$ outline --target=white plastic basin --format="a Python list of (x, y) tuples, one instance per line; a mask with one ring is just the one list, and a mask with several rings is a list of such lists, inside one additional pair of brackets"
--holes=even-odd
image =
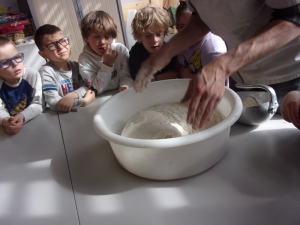
[(176, 79), (156, 82), (151, 83), (147, 89), (142, 93), (136, 93), (132, 88), (123, 92), (118, 93), (101, 105), (95, 114), (93, 124), (97, 133), (110, 142), (113, 151), (118, 161), (125, 169), (134, 174), (141, 177), (158, 180), (170, 180), (188, 177), (202, 172), (208, 169), (217, 163), (224, 155), (228, 147), (228, 142), (231, 126), (237, 121), (241, 114), (242, 110), (242, 103), (238, 95), (230, 89), (226, 87), (224, 95), (218, 106), (218, 107), (227, 117), (220, 123), (208, 129), (191, 135), (167, 139), (154, 140), (134, 139), (121, 136), (120, 135), (128, 119), (138, 112), (147, 108), (155, 104), (162, 103), (179, 102), (183, 97), (187, 89), (189, 83), (189, 79)]

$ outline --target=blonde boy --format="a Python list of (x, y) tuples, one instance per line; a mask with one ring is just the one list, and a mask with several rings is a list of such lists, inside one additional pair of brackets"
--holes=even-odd
[(87, 106), (89, 104), (95, 99), (95, 93), (87, 88), (79, 73), (79, 67), (78, 62), (72, 61), (69, 60), (70, 52), (69, 39), (63, 33), (59, 27), (50, 24), (46, 24), (38, 28), (35, 33), (35, 42), (39, 50), (39, 54), (48, 61), (48, 62), (39, 69), (40, 73), (42, 77), (43, 91), (47, 105), (54, 111), (69, 112), (72, 110), (76, 111), (81, 107)]
[(81, 32), (82, 36), (86, 43), (79, 57), (79, 65), (80, 73), (84, 79), (88, 87), (89, 87), (97, 93), (95, 94), (100, 94), (106, 91), (119, 88), (119, 91), (123, 91), (133, 86), (134, 83), (130, 76), (128, 66), (128, 61), (129, 53), (127, 48), (121, 43), (113, 43), (117, 35), (117, 27), (110, 15), (103, 11), (92, 11), (83, 18), (80, 24)]
[[(170, 24), (171, 26), (171, 21), (168, 15), (165, 11), (158, 7), (151, 5), (149, 5), (144, 8), (140, 9), (136, 14), (131, 24), (133, 37), (137, 41), (130, 51), (129, 64), (130, 72), (133, 79), (135, 79), (136, 75), (140, 68), (143, 61), (147, 59), (150, 55), (156, 52), (163, 46), (164, 42), (165, 35), (167, 35)], [(173, 57), (170, 63), (160, 71), (154, 75), (154, 80), (157, 81), (158, 80), (173, 79), (177, 78), (179, 74), (176, 70), (176, 57)]]
[(23, 53), (19, 53), (13, 42), (6, 37), (0, 36), (0, 123), (4, 128), (6, 133), (11, 134), (16, 134), (22, 129), (23, 124), (41, 114), (43, 110), (42, 105), (42, 84), (39, 72), (29, 67), (24, 67), (23, 63), (24, 57)]

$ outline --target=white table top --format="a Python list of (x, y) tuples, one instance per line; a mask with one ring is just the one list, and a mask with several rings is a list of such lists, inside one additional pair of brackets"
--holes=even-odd
[[(144, 179), (131, 174), (121, 167), (114, 155), (108, 142), (97, 134), (93, 127), (93, 117), (100, 104), (105, 101), (112, 92), (108, 92), (106, 97), (99, 97), (87, 107), (83, 108), (78, 112), (72, 112), (68, 114), (59, 114), (59, 117), (65, 150), (63, 144), (58, 122), (54, 114), (50, 116), (39, 116), (24, 127), (20, 136), (4, 136), (0, 133), (1, 146), (0, 159), (0, 225), (4, 221), (9, 222), (3, 224), (57, 224), (104, 225), (109, 224), (136, 225), (170, 225), (213, 225), (218, 224), (227, 225), (259, 225), (300, 224), (300, 131), (277, 116), (259, 127), (236, 124), (232, 127), (228, 150), (224, 157), (213, 167), (201, 174), (188, 178), (175, 181), (156, 181)], [(39, 133), (29, 129), (32, 122), (48, 125), (40, 128)], [(25, 146), (21, 152), (17, 149)], [(70, 170), (68, 175), (68, 165)]]
[(57, 114), (47, 110), (46, 112), (25, 124), (19, 133), (11, 136), (6, 134), (1, 127), (0, 132), (0, 225), (30, 225), (41, 224), (45, 225), (62, 224), (78, 224), (77, 213), (74, 200), (66, 157)]
[(85, 225), (102, 224), (151, 225), (155, 224), (164, 225), (200, 224), (205, 225), (220, 224), (224, 225), (283, 224), (300, 224), (300, 147), (300, 131), (284, 121), (278, 116), (258, 127), (236, 124), (232, 127), (228, 150), (224, 157), (214, 167), (203, 173), (189, 178), (175, 181), (162, 182), (144, 179), (131, 174), (121, 167), (114, 155), (108, 142), (97, 134), (93, 127), (93, 115), (103, 100), (98, 97), (92, 105), (72, 114), (60, 114), (61, 125), (68, 157), (80, 224)]

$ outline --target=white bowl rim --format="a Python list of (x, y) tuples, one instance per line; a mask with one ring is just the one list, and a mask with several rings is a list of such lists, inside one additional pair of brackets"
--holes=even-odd
[(97, 133), (110, 142), (121, 145), (129, 147), (142, 148), (151, 148), (151, 149), (176, 147), (181, 146), (192, 144), (208, 139), (228, 129), (237, 121), (241, 114), (243, 109), (241, 99), (234, 91), (227, 87), (225, 87), (225, 91), (227, 91), (234, 99), (235, 104), (230, 114), (224, 120), (212, 127), (202, 131), (189, 135), (174, 138), (149, 140), (150, 139), (135, 139), (122, 136), (114, 133), (107, 129), (103, 119), (100, 112), (103, 106), (115, 96), (113, 96), (101, 105), (95, 113), (93, 120), (93, 126)]

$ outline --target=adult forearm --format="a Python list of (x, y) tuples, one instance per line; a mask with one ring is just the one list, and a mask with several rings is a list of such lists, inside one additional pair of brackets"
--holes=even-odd
[(274, 20), (267, 25), (263, 28), (254, 36), (248, 40), (242, 43), (236, 47), (230, 50), (225, 54), (221, 56), (217, 59), (225, 68), (227, 78), (229, 76), (243, 67), (251, 63), (260, 59), (276, 50), (285, 45), (291, 41), (295, 38), (300, 35), (300, 27), (290, 22), (282, 20)]

